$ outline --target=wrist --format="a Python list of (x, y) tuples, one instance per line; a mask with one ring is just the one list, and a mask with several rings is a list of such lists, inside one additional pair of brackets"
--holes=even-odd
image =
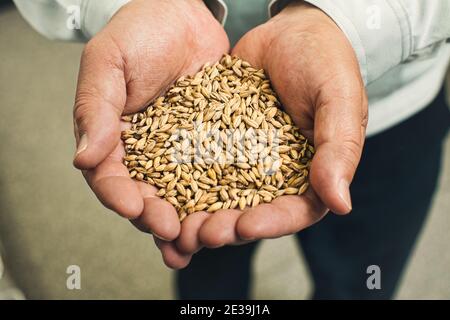
[[(322, 69), (323, 68), (334, 61), (342, 59), (355, 62), (355, 67), (359, 69), (356, 53), (347, 36), (343, 31), (328, 14), (319, 8), (304, 1), (292, 1), (276, 15), (269, 20), (263, 27), (263, 31), (259, 37), (263, 43), (260, 60), (270, 74), (272, 70), (276, 70), (278, 66), (272, 63), (273, 57), (280, 55), (284, 56), (287, 52), (291, 52), (290, 55), (307, 62), (306, 66), (310, 66), (313, 61), (318, 63)], [(322, 65), (317, 61), (322, 61)]]
[(290, 26), (298, 28), (312, 29), (316, 28), (320, 26), (327, 26), (340, 29), (328, 15), (318, 8), (308, 3), (301, 0), (293, 0), (285, 4), (276, 15), (272, 17), (269, 21), (274, 23), (279, 26), (284, 25), (285, 27)]
[[(123, 5), (117, 8), (110, 18), (111, 20), (122, 12), (127, 10), (131, 7), (139, 13), (148, 14), (146, 15), (157, 12), (166, 16), (172, 16), (174, 21), (185, 20), (194, 22), (199, 15), (206, 15), (214, 17), (214, 12), (210, 8), (209, 1), (203, 0), (185, 0), (187, 1), (173, 0), (116, 0), (123, 3)], [(194, 13), (194, 17), (190, 15)]]
[(323, 35), (330, 35), (330, 30), (341, 33), (341, 31), (331, 18), (318, 8), (303, 1), (297, 1), (285, 1), (283, 7), (278, 7), (279, 11), (274, 16), (261, 26), (260, 36), (258, 37), (262, 43), (264, 53), (262, 59), (265, 65), (269, 65), (268, 60), (272, 54), (268, 51), (277, 50), (281, 42), (285, 43), (284, 38), (289, 37), (298, 41), (308, 41), (311, 45), (312, 41), (316, 43)]

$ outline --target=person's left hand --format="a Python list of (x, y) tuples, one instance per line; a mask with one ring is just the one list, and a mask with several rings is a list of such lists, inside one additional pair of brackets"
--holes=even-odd
[(285, 8), (282, 12), (265, 24), (253, 29), (242, 38), (233, 50), (234, 54), (258, 67), (264, 68), (281, 100), (283, 107), (309, 140), (315, 144), (316, 152), (311, 166), (310, 179), (311, 186), (303, 196), (283, 196), (267, 204), (263, 204), (244, 210), (220, 210), (212, 214), (204, 212), (191, 214), (183, 221), (180, 234), (176, 243), (180, 252), (192, 254), (204, 247), (214, 248), (232, 244), (238, 244), (265, 238), (275, 238), (295, 233), (319, 221), (329, 209), (338, 214), (345, 214), (351, 211), (351, 204), (349, 188), (359, 161), (364, 141), (367, 121), (367, 99), (357, 60), (354, 51), (346, 37), (334, 22), (320, 10), (312, 6), (297, 2)]

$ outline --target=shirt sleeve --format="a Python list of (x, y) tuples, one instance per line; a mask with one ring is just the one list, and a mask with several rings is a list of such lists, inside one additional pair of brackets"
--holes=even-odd
[[(424, 59), (436, 53), (435, 49), (444, 44), (446, 39), (450, 37), (450, 0), (428, 1), (416, 0), (304, 0), (325, 12), (343, 30), (353, 47), (358, 59), (363, 79), (366, 84), (374, 81), (396, 65), (415, 59)], [(278, 13), (288, 1), (275, 0), (271, 2), (269, 10), (271, 15)]]
[(22, 15), (32, 27), (40, 33), (48, 38), (57, 40), (78, 41), (87, 41), (94, 35), (104, 27), (116, 11), (131, 0), (41, 0), (37, 1), (23, 0), (13, 0)]
[[(15, 4), (22, 15), (34, 29), (48, 38), (55, 40), (78, 41), (87, 41), (103, 28), (117, 11), (131, 0), (38, 0), (14, 0)], [(227, 10), (226, 6), (222, 0), (205, 0), (205, 2), (216, 18), (223, 24), (227, 15)]]
[(228, 13), (228, 9), (224, 1), (222, 0), (204, 0), (205, 3), (216, 19), (223, 25), (225, 24), (227, 17)]

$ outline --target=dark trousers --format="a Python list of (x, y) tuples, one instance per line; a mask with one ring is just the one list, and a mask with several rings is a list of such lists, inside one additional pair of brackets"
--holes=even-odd
[[(295, 234), (302, 248), (311, 273), (314, 286), (313, 299), (390, 299), (393, 295), (428, 212), (437, 183), (441, 165), (442, 145), (450, 124), (449, 111), (445, 101), (443, 89), (430, 106), (393, 128), (367, 139), (362, 159), (351, 187), (353, 210), (348, 216), (338, 216), (330, 213), (316, 225)], [(252, 243), (244, 246), (230, 246), (217, 249), (203, 249), (194, 256), (190, 265), (177, 273), (178, 297), (182, 299), (248, 299), (251, 276), (251, 261), (258, 243)], [(366, 281), (369, 276), (366, 271), (369, 265), (379, 265), (381, 272), (381, 290), (368, 290)]]

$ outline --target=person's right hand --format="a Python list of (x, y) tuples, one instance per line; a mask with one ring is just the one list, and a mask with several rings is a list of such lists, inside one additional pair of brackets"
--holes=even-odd
[(162, 253), (165, 263), (173, 268), (183, 267), (189, 263), (190, 255), (181, 255), (171, 241), (177, 238), (180, 232), (180, 223), (174, 207), (167, 202), (155, 196), (156, 189), (146, 184), (133, 181), (122, 161), (124, 150), (120, 137), (122, 126), (120, 119), (122, 115), (140, 111), (149, 102), (165, 91), (169, 85), (182, 75), (195, 73), (205, 63), (218, 61), (229, 49), (229, 42), (225, 32), (201, 0), (182, 1), (178, 0), (133, 0), (119, 10), (103, 30), (96, 35), (86, 46), (82, 56), (74, 112), (74, 122), (77, 151), (74, 161), (75, 167), (81, 169), (88, 183), (98, 198), (104, 205), (130, 220), (139, 230), (151, 233), (159, 239), (155, 240)]

